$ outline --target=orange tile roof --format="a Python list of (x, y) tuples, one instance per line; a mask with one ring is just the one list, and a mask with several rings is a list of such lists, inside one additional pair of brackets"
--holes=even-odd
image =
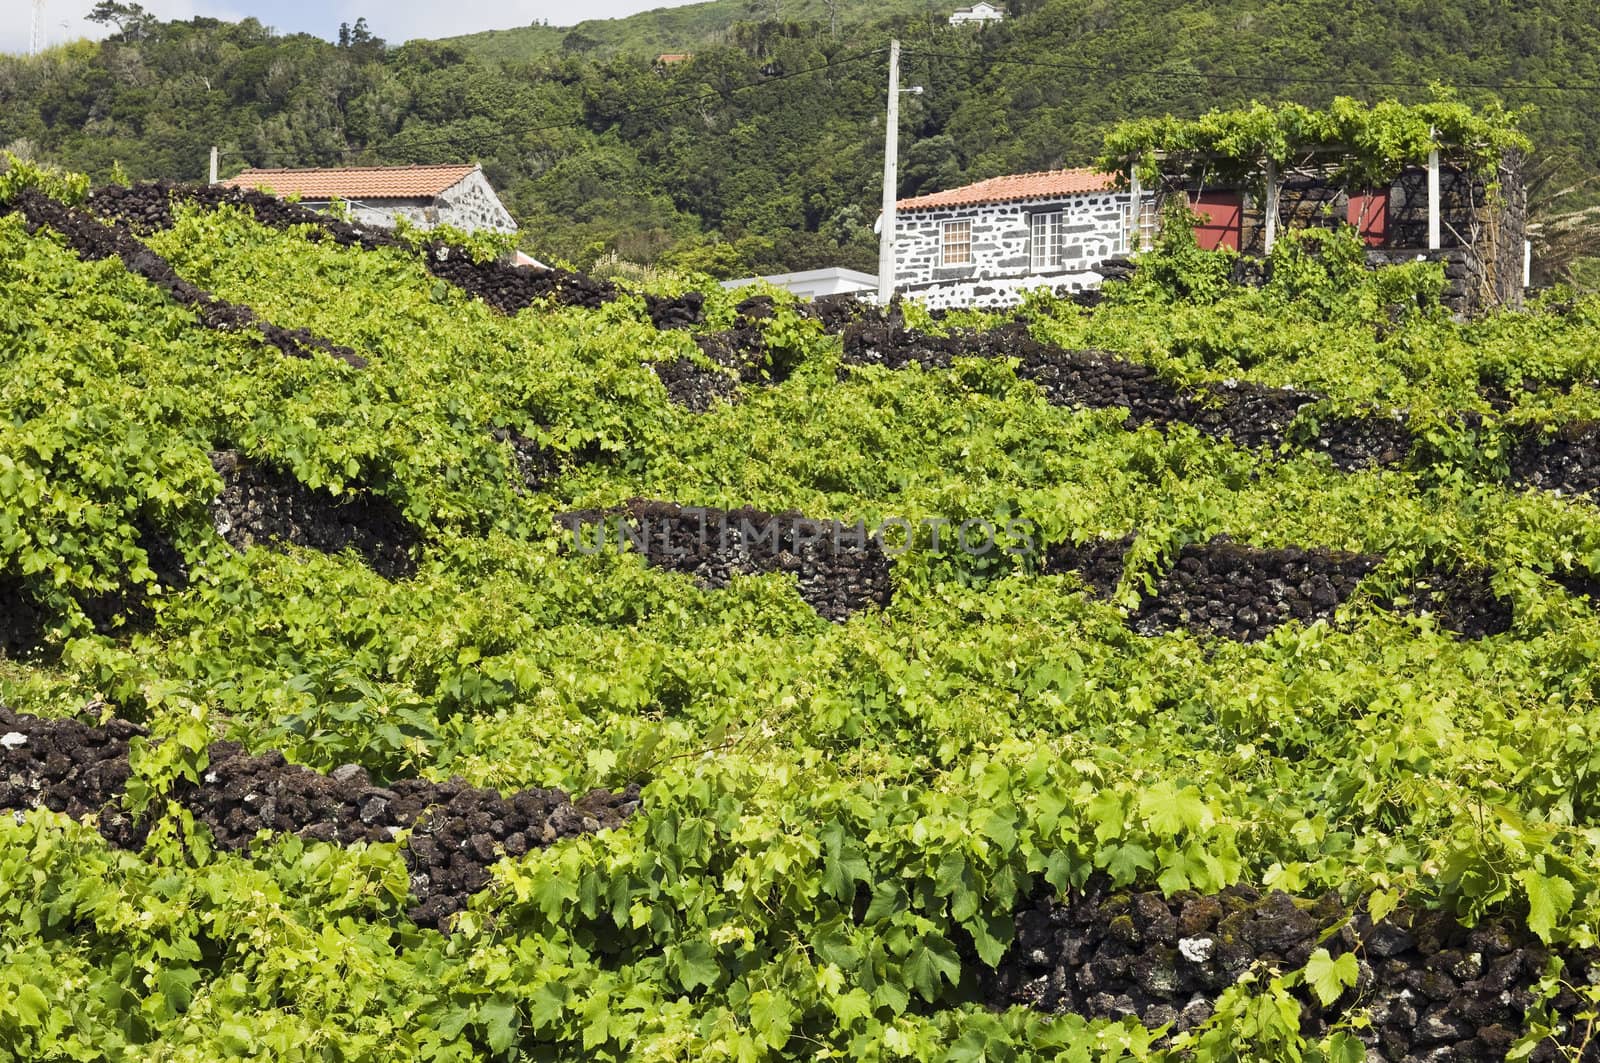
[(1048, 198), (1105, 191), (1115, 187), (1116, 175), (1088, 168), (1080, 168), (1001, 176), (957, 188), (898, 201), (896, 210), (913, 210)]
[(249, 169), (221, 183), (230, 187), (267, 188), (282, 197), (297, 194), (307, 199), (320, 200), (334, 196), (351, 200), (427, 198), (439, 195), (478, 169), (477, 165), (459, 164), (388, 167), (356, 167), (325, 169)]

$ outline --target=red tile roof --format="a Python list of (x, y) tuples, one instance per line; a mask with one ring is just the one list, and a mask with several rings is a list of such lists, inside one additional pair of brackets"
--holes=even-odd
[(995, 177), (957, 188), (898, 201), (896, 210), (913, 210), (1048, 198), (1106, 191), (1115, 186), (1116, 175), (1087, 168), (1078, 168)]
[(350, 200), (431, 198), (438, 195), (479, 169), (476, 165), (447, 164), (392, 167), (358, 167), (323, 169), (250, 169), (221, 183), (230, 187), (267, 188), (281, 196), (298, 194), (306, 199), (321, 200), (334, 196)]

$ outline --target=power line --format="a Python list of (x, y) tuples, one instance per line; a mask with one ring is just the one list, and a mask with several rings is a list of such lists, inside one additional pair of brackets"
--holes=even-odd
[[(724, 99), (737, 94), (763, 89), (807, 75), (845, 66), (881, 55), (886, 49), (876, 48), (796, 71), (773, 75), (762, 81), (735, 87), (725, 91), (714, 91), (682, 96), (659, 103), (632, 109), (612, 118), (613, 124), (687, 105)], [(440, 146), (456, 146), (465, 140), (480, 146), (510, 137), (572, 129), (588, 129), (590, 124), (582, 120), (543, 125), (509, 128), (485, 135), (437, 136), (431, 139), (407, 140), (391, 137), (380, 147), (395, 147), (407, 149)], [(302, 155), (306, 152), (250, 152), (241, 150), (221, 153), (225, 156), (247, 155), (262, 158)], [(339, 149), (335, 154), (346, 156), (376, 150), (372, 145), (367, 147)]]
[[(1110, 64), (1077, 63), (918, 50), (914, 54), (920, 58), (943, 58), (997, 65), (1010, 65), (1091, 73), (1103, 76), (1141, 75), (1218, 81), (1369, 86), (1426, 89), (1443, 81), (1418, 82), (1357, 77), (1338, 78), (1301, 76), (1292, 74), (1258, 75), (1118, 66)], [(1539, 85), (1504, 82), (1459, 82), (1447, 87), (1508, 92), (1600, 92), (1600, 83)]]

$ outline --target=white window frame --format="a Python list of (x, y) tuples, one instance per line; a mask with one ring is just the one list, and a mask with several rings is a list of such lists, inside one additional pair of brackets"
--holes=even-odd
[(1065, 244), (1066, 212), (1062, 210), (1031, 213), (1029, 217), (1030, 231), (1030, 269), (1035, 273), (1062, 268)]
[(972, 219), (951, 219), (943, 222), (941, 228), (941, 266), (956, 266), (971, 265), (973, 261), (972, 240)]
[(1125, 233), (1124, 250), (1142, 252), (1152, 250), (1159, 227), (1159, 213), (1154, 196), (1143, 196), (1130, 202), (1128, 212), (1131, 222), (1129, 228), (1132, 232)]

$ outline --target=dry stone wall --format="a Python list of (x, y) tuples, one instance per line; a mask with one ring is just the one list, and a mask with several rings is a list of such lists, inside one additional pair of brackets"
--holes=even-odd
[(809, 519), (797, 513), (768, 513), (750, 508), (731, 510), (683, 506), (666, 502), (636, 500), (618, 509), (576, 511), (560, 517), (578, 549), (590, 552), (627, 547), (641, 552), (650, 566), (691, 575), (705, 588), (727, 587), (735, 575), (782, 573), (794, 575), (800, 596), (824, 617), (840, 623), (863, 609), (887, 607), (893, 594), (890, 562), (877, 535), (869, 533), (863, 525), (849, 526), (837, 521)]
[[(1304, 983), (1291, 991), (1300, 1008), (1301, 1032), (1314, 1038), (1362, 1014), (1371, 1021), (1349, 1025), (1373, 1061), (1503, 1061), (1542, 1004), (1536, 990), (1552, 957), (1563, 961), (1569, 982), (1580, 984), (1600, 978), (1600, 957), (1592, 952), (1557, 953), (1526, 932), (1520, 920), (1490, 919), (1470, 928), (1444, 913), (1402, 908), (1378, 920), (1330, 895), (1308, 899), (1236, 885), (1214, 895), (1120, 891), (1099, 878), (1063, 899), (1044, 889), (1022, 903), (1015, 914), (1015, 942), (986, 986), (989, 1003), (1104, 1019), (1133, 1018), (1148, 1026), (1170, 1025), (1179, 1033), (1211, 1019), (1218, 996), (1252, 968), (1285, 973), (1304, 967), (1317, 948), (1356, 958), (1357, 982), (1327, 1005)], [(1568, 988), (1547, 1002), (1560, 1024), (1559, 1033), (1538, 1043), (1528, 1059), (1594, 1061), (1600, 1051), (1584, 1042), (1583, 1002)]]
[[(504, 858), (517, 857), (567, 838), (619, 826), (641, 806), (637, 785), (618, 792), (595, 790), (574, 801), (563, 790), (529, 789), (507, 796), (453, 778), (439, 784), (425, 779), (400, 779), (380, 786), (358, 765), (342, 765), (326, 775), (289, 763), (276, 751), (253, 756), (236, 743), (218, 742), (207, 749), (205, 770), (197, 782), (180, 779), (169, 796), (209, 830), (220, 848), (247, 851), (261, 832), (294, 834), (307, 840), (342, 844), (391, 842), (409, 830), (402, 854), (409, 871), (413, 904), (407, 914), (420, 925), (442, 929), (490, 879), (490, 866)], [(129, 743), (148, 734), (134, 723), (116, 719), (100, 727), (69, 719), (45, 719), (14, 713), (0, 705), (0, 811), (46, 809), (80, 819), (95, 815), (100, 833), (114, 845), (135, 850), (144, 844), (151, 822), (131, 816), (120, 803), (130, 777)]]

